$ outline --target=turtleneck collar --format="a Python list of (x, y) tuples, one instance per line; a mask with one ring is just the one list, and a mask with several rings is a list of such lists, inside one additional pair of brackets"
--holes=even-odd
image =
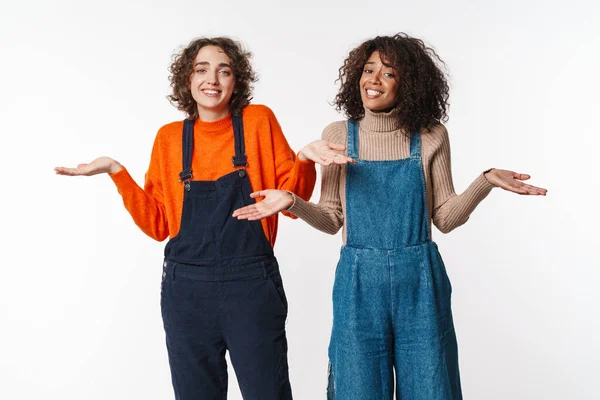
[(390, 132), (395, 131), (399, 129), (398, 124), (397, 118), (398, 114), (398, 109), (393, 109), (388, 112), (374, 112), (366, 108), (364, 116), (360, 121), (361, 127), (367, 131), (376, 132)]
[(210, 122), (199, 120), (201, 119), (196, 119), (195, 124), (195, 128), (201, 131), (211, 133), (219, 132), (227, 130), (232, 126), (232, 122), (231, 113), (227, 116), (219, 120)]

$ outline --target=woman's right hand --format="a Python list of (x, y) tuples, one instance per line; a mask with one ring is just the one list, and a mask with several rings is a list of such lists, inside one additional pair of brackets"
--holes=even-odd
[(333, 163), (338, 164), (354, 163), (355, 161), (351, 158), (344, 155), (343, 152), (346, 148), (346, 145), (332, 143), (325, 140), (316, 140), (307, 145), (300, 151), (298, 156), (300, 160), (304, 161), (311, 160), (316, 163), (327, 166)]
[(89, 163), (79, 164), (76, 168), (58, 167), (54, 168), (55, 173), (59, 175), (74, 176), (90, 176), (105, 173), (113, 174), (121, 170), (123, 167), (120, 163), (108, 157), (100, 157)]

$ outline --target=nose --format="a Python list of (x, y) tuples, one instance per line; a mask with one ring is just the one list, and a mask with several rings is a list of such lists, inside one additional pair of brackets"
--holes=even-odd
[(379, 70), (375, 71), (374, 72), (374, 73), (370, 75), (369, 79), (370, 83), (376, 84), (380, 84), (381, 71)]
[(213, 85), (218, 85), (219, 82), (218, 77), (218, 72), (216, 71), (212, 71), (207, 74), (207, 83)]

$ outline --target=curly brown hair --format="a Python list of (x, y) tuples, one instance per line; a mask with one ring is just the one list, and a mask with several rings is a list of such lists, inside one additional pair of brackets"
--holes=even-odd
[(242, 109), (248, 105), (252, 99), (253, 84), (258, 80), (250, 61), (252, 53), (244, 49), (241, 43), (226, 37), (216, 37), (214, 38), (199, 38), (192, 41), (188, 46), (172, 57), (173, 61), (169, 69), (171, 74), (169, 78), (173, 92), (167, 97), (172, 104), (187, 114), (189, 118), (198, 118), (197, 104), (191, 95), (190, 79), (193, 72), (193, 63), (200, 49), (210, 45), (220, 47), (231, 60), (231, 66), (235, 80), (234, 92), (230, 100), (229, 107), (231, 114), (241, 115)]
[(350, 52), (343, 65), (339, 70), (339, 77), (335, 82), (341, 82), (341, 87), (334, 101), (337, 111), (343, 111), (349, 119), (359, 119), (364, 117), (364, 108), (361, 98), (359, 83), (366, 62), (373, 52), (378, 51), (381, 57), (398, 71), (398, 86), (395, 105), (397, 110), (398, 126), (407, 132), (419, 131), (448, 120), (447, 111), (449, 107), (449, 87), (442, 68), (445, 64), (433, 49), (424, 44), (422, 40), (411, 37), (404, 33), (399, 33), (393, 36), (378, 36), (364, 42)]

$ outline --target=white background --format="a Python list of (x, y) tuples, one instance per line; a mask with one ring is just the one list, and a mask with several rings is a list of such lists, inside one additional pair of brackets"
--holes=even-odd
[[(522, 197), (496, 189), (477, 209), (467, 224), (447, 236), (434, 232), (454, 286), (453, 304), (459, 343), (464, 398), (473, 400), (542, 399), (600, 399), (597, 381), (600, 370), (600, 299), (598, 147), (600, 44), (600, 4), (592, 1), (388, 1), (304, 2), (293, 5), (252, 1), (0, 1), (0, 147), (2, 207), (0, 294), (0, 399), (170, 399), (172, 392), (159, 304), (162, 244), (153, 241), (137, 230), (109, 177), (73, 178), (54, 176), (54, 165), (73, 166), (104, 154), (118, 159), (142, 184), (156, 130), (165, 123), (184, 118), (164, 97), (169, 93), (168, 68), (172, 54), (196, 36), (228, 35), (243, 41), (255, 55), (254, 64), (260, 76), (253, 101), (273, 108), (294, 150), (317, 138), (328, 123), (341, 118), (328, 103), (335, 96), (337, 71), (348, 51), (367, 38), (404, 31), (433, 45), (447, 63), (452, 90), (449, 129), (451, 139), (455, 185), (460, 193), (484, 168), (499, 167), (532, 174), (532, 183), (550, 189), (547, 198)], [(327, 348), (331, 326), (331, 289), (341, 238), (320, 233), (302, 222), (283, 218), (276, 247), (290, 304), (288, 326), (290, 373), (296, 400), (324, 399), (326, 386)], [(230, 399), (241, 399), (234, 373), (230, 368)]]

